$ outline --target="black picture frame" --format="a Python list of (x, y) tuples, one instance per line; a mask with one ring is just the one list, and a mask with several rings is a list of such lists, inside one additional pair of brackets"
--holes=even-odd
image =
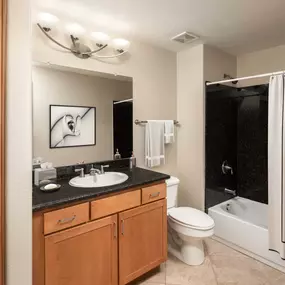
[[(55, 104), (50, 104), (49, 107), (49, 148), (52, 149), (69, 148), (80, 147), (95, 146), (96, 144), (96, 107), (92, 106), (73, 105)], [(94, 110), (94, 143), (90, 144), (75, 145), (59, 146), (52, 146), (52, 128), (60, 121), (63, 117), (57, 120), (57, 123), (55, 123), (52, 127), (51, 123), (52, 117), (51, 119), (52, 109), (52, 108), (57, 107), (75, 108), (90, 109), (87, 111), (92, 110)], [(83, 115), (85, 116), (87, 112)]]

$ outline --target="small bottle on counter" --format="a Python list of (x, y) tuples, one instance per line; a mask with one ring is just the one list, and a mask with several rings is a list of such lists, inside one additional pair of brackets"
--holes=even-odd
[(121, 154), (120, 154), (118, 149), (116, 149), (116, 154), (115, 152), (114, 158), (115, 160), (120, 159), (121, 159)]
[(130, 158), (130, 162), (129, 165), (130, 169), (134, 169), (132, 168), (136, 167), (136, 156), (135, 158), (133, 151), (132, 154)]

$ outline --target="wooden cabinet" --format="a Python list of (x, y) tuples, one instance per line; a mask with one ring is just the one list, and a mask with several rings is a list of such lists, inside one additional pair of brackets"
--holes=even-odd
[(33, 214), (33, 285), (124, 285), (164, 262), (167, 257), (167, 222), (166, 189), (165, 182), (144, 187), (143, 189), (133, 189), (117, 195), (112, 195), (63, 208), (44, 211)]
[(119, 285), (124, 285), (165, 261), (167, 257), (167, 229), (166, 200), (164, 199), (159, 201), (126, 211), (119, 214)]
[(142, 188), (142, 204), (145, 204), (153, 202), (161, 199), (166, 198), (166, 184), (164, 183), (162, 184), (155, 185), (148, 187)]
[(53, 234), (45, 237), (45, 285), (76, 285), (80, 284), (85, 285), (115, 285), (118, 283), (117, 256), (117, 215), (113, 215), (102, 219)]
[(44, 214), (44, 233), (47, 234), (58, 231), (84, 223), (88, 221), (89, 221), (89, 203), (85, 203), (50, 212)]
[(129, 192), (121, 194), (120, 194), (105, 198), (96, 200), (91, 202), (91, 220), (95, 219), (123, 211), (124, 210), (140, 206), (141, 202), (141, 192), (140, 190), (136, 190), (134, 191)]

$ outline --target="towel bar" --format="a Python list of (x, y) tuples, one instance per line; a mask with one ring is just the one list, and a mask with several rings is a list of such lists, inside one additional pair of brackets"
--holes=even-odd
[[(143, 121), (136, 119), (135, 122), (136, 125), (142, 124), (146, 124), (148, 122), (146, 121), (145, 121), (141, 120)], [(179, 125), (179, 121), (175, 120), (174, 119), (174, 124), (177, 125)]]

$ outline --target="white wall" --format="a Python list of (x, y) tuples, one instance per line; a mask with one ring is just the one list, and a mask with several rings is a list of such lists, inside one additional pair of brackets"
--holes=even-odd
[(29, 14), (30, 4), (29, 0), (8, 0), (8, 45), (7, 90), (6, 139), (6, 246), (6, 285), (32, 285), (32, 188), (31, 173), (32, 169), (31, 165), (32, 151), (32, 109), (31, 86), (31, 47), (30, 18)]
[[(237, 57), (237, 76), (239, 77), (255, 75), (272, 72), (285, 70), (285, 45), (280, 46), (255, 52), (242, 55)], [(263, 77), (265, 78), (247, 80), (239, 82), (239, 86), (248, 86), (261, 84), (265, 84), (269, 82), (269, 77)]]
[[(124, 76), (133, 77), (134, 119), (146, 120), (147, 119), (176, 119), (176, 54), (162, 49), (139, 43), (132, 43), (129, 56), (104, 62), (94, 59), (82, 60), (67, 52), (59, 51), (59, 48), (54, 48), (38, 29), (35, 29), (33, 35), (33, 60), (38, 62), (49, 63), (65, 67), (70, 67), (92, 71), (123, 75)], [(144, 166), (144, 127), (140, 126), (134, 125), (134, 150), (138, 161), (138, 165)], [(166, 165), (161, 167), (155, 168), (154, 170), (162, 171), (174, 175), (176, 172), (176, 143), (166, 147)]]
[[(83, 161), (87, 163), (97, 161), (108, 160), (113, 158), (113, 101), (132, 98), (132, 82), (103, 78), (97, 76), (85, 75), (72, 72), (56, 70), (51, 68), (33, 67), (32, 73), (33, 81), (33, 157), (42, 157), (47, 161), (53, 162), (54, 166), (58, 166), (75, 164)], [(92, 106), (96, 107), (96, 145), (83, 147), (55, 149), (49, 149), (49, 104), (88, 106)]]

